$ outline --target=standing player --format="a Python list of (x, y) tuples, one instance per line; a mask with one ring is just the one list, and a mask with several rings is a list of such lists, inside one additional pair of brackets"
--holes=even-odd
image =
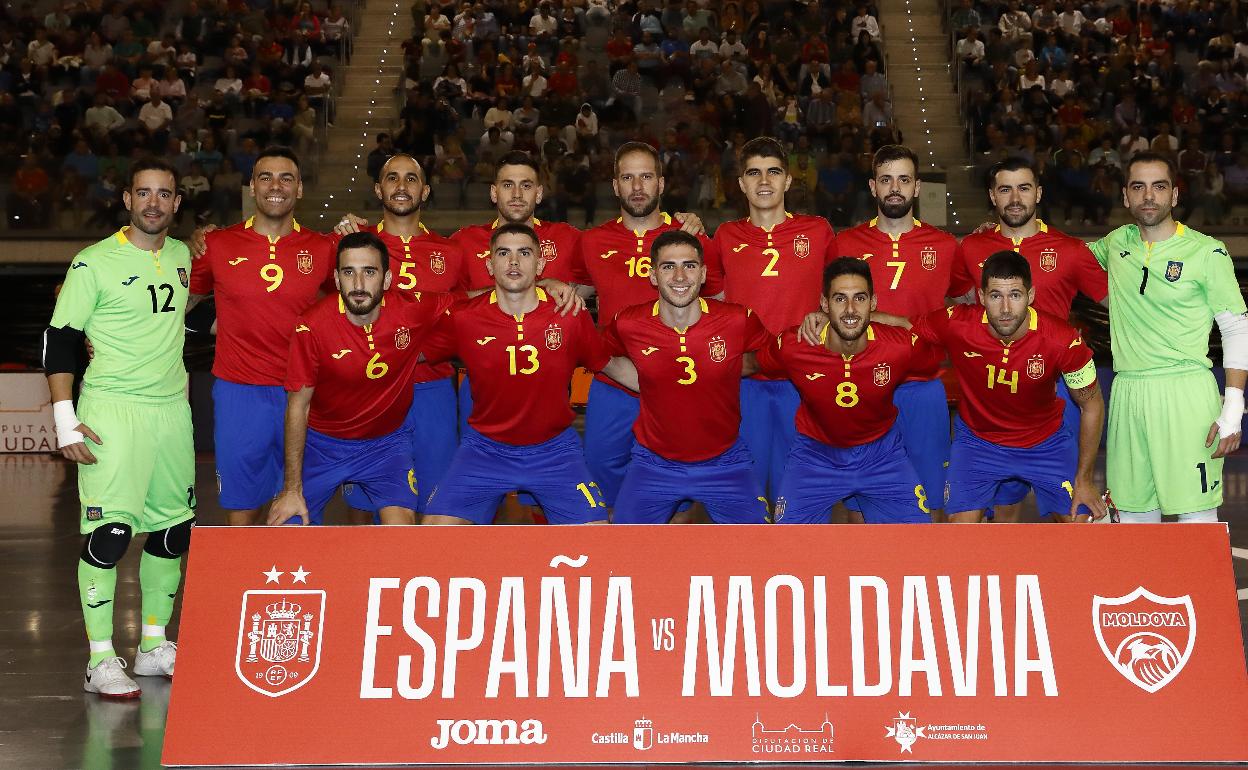
[(932, 347), (915, 343), (913, 335), (898, 327), (871, 323), (876, 302), (870, 267), (858, 259), (843, 256), (824, 269), (820, 307), (826, 318), (819, 347), (801, 343), (795, 328), (780, 335), (756, 354), (760, 371), (789, 378), (802, 396), (796, 416), (797, 438), (787, 459), (775, 506), (775, 523), (827, 523), (834, 504), (853, 495), (868, 523), (930, 523), (923, 485), (902, 445), (893, 395), (910, 370), (927, 368), (940, 359)]
[[(720, 225), (713, 239), (723, 259), (725, 300), (751, 307), (772, 336), (800, 323), (811, 306), (818, 304), (823, 268), (837, 257), (836, 237), (824, 218), (785, 212), (785, 194), (792, 181), (787, 168), (787, 152), (774, 138), (760, 137), (743, 144), (739, 184), (749, 204), (749, 217)], [(763, 489), (774, 498), (795, 433), (794, 420), (799, 401), (798, 392), (783, 375), (776, 380), (761, 374), (741, 381), (741, 435), (754, 460), (754, 466)]]
[(605, 329), (606, 344), (611, 353), (630, 358), (637, 370), (641, 408), (633, 431), (637, 441), (614, 510), (614, 523), (667, 523), (682, 502), (701, 501), (715, 523), (766, 523), (768, 510), (763, 491), (754, 474), (750, 454), (740, 437), (740, 384), (743, 354), (768, 344), (769, 334), (755, 315), (742, 306), (700, 298), (700, 288), (707, 279), (701, 241), (690, 234), (674, 231), (658, 235), (651, 248), (651, 284), (657, 288), (659, 300), (622, 309)]
[(305, 229), (294, 219), (294, 208), (303, 191), (297, 156), (286, 147), (272, 147), (261, 152), (253, 168), (250, 187), (257, 213), (243, 223), (205, 234), (206, 252), (195, 260), (190, 289), (192, 305), (211, 293), (216, 296), (217, 340), (213, 370), (214, 434), (220, 505), (228, 511), (229, 524), (256, 524), (258, 509), (273, 498), (282, 487), (283, 431), (286, 398), (282, 387), (296, 318), (311, 306), (321, 290), (331, 286), (330, 277), (334, 268), (334, 237)]
[(572, 426), (574, 415), (567, 398), (568, 383), (577, 366), (596, 371), (606, 369), (625, 379), (632, 368), (626, 361), (610, 358), (588, 314), (562, 317), (552, 299), (535, 282), (544, 267), (537, 234), (528, 225), (508, 223), (493, 230), (489, 268), (495, 279), (495, 289), (452, 309), (423, 345), (426, 358), (432, 362), (458, 357), (469, 370), (474, 404), (466, 432), (448, 470), (426, 502), (423, 524), (488, 524), (507, 492), (522, 490), (531, 494), (543, 508), (546, 518), (555, 524), (605, 522), (608, 510), (585, 464), (580, 440)]
[[(1223, 496), (1222, 481), (1223, 457), (1239, 448), (1248, 365), (1248, 316), (1226, 245), (1174, 221), (1171, 211), (1179, 199), (1174, 165), (1166, 156), (1145, 152), (1134, 155), (1127, 166), (1123, 200), (1135, 221), (1092, 244), (1092, 251), (1109, 276), (1111, 344), (1116, 375), (1111, 399), (1106, 472), (1124, 522), (1159, 522), (1162, 514), (1177, 515), (1180, 521), (1215, 521)], [(1221, 406), (1207, 351), (1210, 323), (1216, 322), (1221, 332), (1226, 385)]]
[[(181, 557), (188, 550), (195, 513), (193, 436), (183, 355), (184, 329), (191, 261), (186, 245), (166, 236), (180, 202), (176, 170), (161, 160), (136, 161), (122, 199), (130, 215), (130, 226), (80, 252), (72, 262), (44, 339), (44, 365), (48, 376), (59, 445), (65, 457), (79, 464), (78, 485), (85, 541), (78, 567), (78, 581), (90, 653), (83, 689), (109, 697), (138, 697), (140, 688), (125, 672), (126, 662), (116, 654), (112, 640), (117, 567), (134, 534), (147, 533), (139, 569), (142, 594), (142, 640), (135, 659), (134, 674), (172, 676), (175, 666), (176, 644), (164, 638), (181, 578)], [(72, 401), (75, 361), (85, 333), (93, 341), (94, 355), (84, 377), (77, 415)]]
[[(945, 507), (952, 522), (978, 522), (995, 499), (1002, 483), (1023, 482), (1034, 490), (1040, 514), (1053, 522), (1086, 521), (1089, 514), (1102, 519), (1106, 511), (1092, 477), (1104, 416), (1104, 405), (1091, 355), (1079, 332), (1060, 319), (1030, 307), (1035, 294), (1027, 260), (1015, 251), (1000, 251), (984, 262), (979, 295), (982, 306), (964, 305), (934, 311), (917, 318), (912, 331), (921, 340), (947, 349), (962, 390), (945, 495)], [(1056, 380), (1064, 377), (1081, 412), (1079, 439), (1061, 428), (1064, 403), (1056, 394)]]
[[(658, 208), (664, 187), (663, 168), (658, 152), (646, 142), (625, 142), (616, 152), (612, 185), (621, 209), (620, 217), (584, 232), (574, 268), (574, 281), (588, 285), (582, 287), (586, 294), (597, 293), (599, 326), (604, 326), (624, 308), (640, 303), (651, 303), (658, 297), (651, 281), (651, 244), (664, 232), (701, 228), (699, 223), (682, 223)], [(608, 506), (614, 506), (634, 444), (632, 429), (640, 410), (636, 397), (599, 376), (591, 385), (585, 421), (586, 461), (594, 478), (600, 483)], [(704, 251), (706, 282), (700, 294), (710, 297), (721, 295), (724, 271), (717, 246), (703, 236), (698, 236)]]
[(268, 524), (281, 524), (296, 516), (306, 523), (320, 523), (323, 509), (340, 485), (353, 482), (378, 509), (382, 524), (415, 524), (419, 477), (412, 474), (412, 441), (406, 419), (412, 410), (412, 380), (425, 334), (451, 305), (451, 294), (389, 292), (392, 279), (386, 245), (373, 233), (358, 233), (345, 236), (338, 245), (335, 281), (339, 294), (323, 298), (297, 321), (285, 386), (289, 394), (285, 430), (285, 486), (269, 511)]

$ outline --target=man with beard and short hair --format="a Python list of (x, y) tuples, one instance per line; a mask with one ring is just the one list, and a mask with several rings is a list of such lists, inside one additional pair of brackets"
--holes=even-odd
[[(1061, 319), (1030, 307), (1035, 296), (1028, 260), (1015, 251), (999, 251), (985, 260), (978, 295), (982, 305), (960, 305), (917, 316), (911, 329), (920, 341), (946, 349), (957, 375), (961, 391), (944, 497), (949, 522), (980, 522), (1005, 483), (1024, 483), (1034, 490), (1040, 515), (1055, 523), (1104, 518), (1107, 510), (1092, 477), (1104, 419), (1104, 405), (1091, 352), (1078, 331)], [(1062, 429), (1063, 401), (1055, 393), (1058, 377), (1063, 378), (1081, 412), (1078, 438)]]
[(285, 484), (269, 511), (268, 523), (276, 526), (297, 517), (305, 524), (321, 524), (324, 507), (341, 484), (355, 484), (377, 507), (382, 524), (414, 524), (418, 503), (417, 484), (412, 472), (412, 440), (407, 422), (413, 396), (411, 387), (425, 335), (451, 306), (452, 295), (429, 292), (405, 293), (391, 290), (390, 256), (384, 242), (372, 232), (346, 235), (337, 246), (335, 281), (337, 294), (324, 297), (296, 321), (285, 383), (288, 399), (285, 417)]
[(209, 294), (215, 295), (217, 338), (213, 370), (214, 434), (220, 506), (226, 509), (230, 525), (256, 524), (258, 509), (273, 498), (282, 487), (283, 437), (286, 397), (282, 389), (296, 319), (314, 303), (320, 292), (333, 286), (335, 237), (305, 229), (294, 218), (295, 205), (303, 193), (298, 157), (288, 147), (270, 147), (259, 153), (250, 182), (250, 193), (255, 200), (256, 213), (244, 222), (204, 234), (204, 253), (195, 259), (190, 288), (192, 307)]
[[(166, 236), (180, 202), (176, 169), (162, 160), (137, 160), (122, 198), (131, 218), (129, 226), (78, 253), (72, 261), (44, 338), (44, 366), (48, 377), (58, 442), (63, 455), (78, 465), (78, 489), (85, 540), (78, 566), (78, 580), (90, 656), (83, 689), (106, 697), (133, 698), (141, 694), (112, 645), (117, 568), (134, 534), (147, 533), (138, 572), (142, 596), (142, 636), (132, 672), (146, 676), (171, 676), (175, 670), (176, 644), (164, 638), (181, 578), (181, 557), (188, 549), (196, 509), (193, 435), (183, 358), (184, 326), (192, 259), (184, 244)], [(85, 334), (93, 340), (94, 354), (84, 376), (77, 414), (73, 402), (74, 374)]]
[[(1128, 161), (1122, 200), (1135, 220), (1090, 245), (1097, 260), (1109, 272), (1111, 345), (1115, 370), (1107, 447), (1107, 479), (1124, 522), (1160, 522), (1162, 514), (1177, 515), (1179, 521), (1215, 521), (1223, 499), (1222, 470), (1225, 456), (1239, 449), (1244, 405), (1243, 389), (1248, 376), (1248, 313), (1226, 245), (1173, 220), (1172, 211), (1178, 200), (1177, 175), (1172, 159), (1144, 151)], [(1224, 400), (1220, 401), (1208, 354), (1210, 324), (1216, 321), (1221, 333), (1226, 384)]]
[(753, 460), (740, 435), (740, 384), (743, 355), (767, 344), (769, 335), (755, 314), (743, 306), (700, 297), (700, 290), (707, 277), (700, 239), (676, 230), (658, 235), (651, 248), (650, 282), (657, 290), (658, 300), (628, 307), (617, 314), (604, 331), (607, 349), (614, 355), (628, 357), (636, 368), (640, 395), (639, 415), (633, 428), (636, 443), (614, 508), (613, 523), (668, 523), (682, 502), (702, 502), (714, 523), (765, 523), (769, 512), (765, 496), (753, 470)]
[(868, 523), (929, 523), (931, 517), (919, 507), (923, 496), (920, 479), (903, 447), (893, 394), (912, 370), (926, 371), (942, 357), (930, 346), (916, 343), (912, 335), (899, 327), (871, 323), (876, 301), (870, 267), (859, 259), (842, 256), (823, 270), (823, 291), (819, 302), (825, 321), (818, 347), (801, 343), (796, 327), (780, 335), (756, 355), (760, 372), (791, 379), (802, 399), (796, 415), (797, 436), (787, 458), (774, 509), (777, 524), (827, 523), (834, 504), (853, 496)]

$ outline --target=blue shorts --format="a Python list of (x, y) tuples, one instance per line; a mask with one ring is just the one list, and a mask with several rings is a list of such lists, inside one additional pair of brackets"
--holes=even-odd
[(415, 510), (418, 504), (415, 475), (412, 468), (410, 436), (404, 427), (391, 433), (371, 439), (345, 439), (328, 436), (311, 429), (307, 433), (303, 470), (304, 497), (312, 524), (322, 524), (323, 509), (341, 485), (352, 484), (364, 492), (377, 507), (397, 506)]
[[(1057, 385), (1057, 395), (1064, 401), (1063, 420), (1060, 430), (1069, 434), (1075, 441), (1077, 447), (1081, 419), (1080, 412), (1070, 395), (1064, 379), (1059, 378)], [(1024, 482), (1010, 481), (1002, 484), (994, 500), (994, 505), (1011, 505), (1021, 502), (1027, 495), (1029, 488)]]
[(930, 523), (927, 500), (918, 476), (905, 451), (898, 426), (894, 426), (888, 433), (871, 443), (853, 447), (833, 447), (799, 433), (789, 455), (775, 508), (775, 523), (780, 524), (828, 523), (833, 504), (853, 495), (867, 523)]
[(212, 388), (214, 412), (214, 443), (220, 506), (227, 510), (243, 510), (256, 509), (272, 500), (282, 488), (284, 463), (284, 425), (287, 395), (282, 387), (241, 384), (216, 378)]
[(469, 428), (464, 435), (446, 474), (429, 496), (424, 508), (426, 514), (453, 516), (479, 524), (489, 524), (507, 493), (514, 490), (529, 492), (541, 507), (548, 521), (554, 524), (577, 524), (607, 520), (607, 508), (585, 465), (581, 443), (576, 431), (570, 427), (559, 435), (543, 443), (534, 445), (510, 445), (494, 441)]
[(619, 524), (659, 524), (668, 522), (683, 502), (694, 501), (702, 502), (714, 523), (764, 524), (767, 520), (767, 504), (754, 473), (752, 457), (740, 438), (734, 445), (719, 456), (700, 462), (682, 462), (663, 458), (640, 444), (635, 446), (613, 515), (613, 522)]
[(928, 381), (907, 382), (899, 386), (894, 393), (894, 403), (899, 412), (897, 421), (906, 453), (910, 459), (928, 496), (938, 501), (943, 488), (950, 459), (950, 428), (948, 403), (944, 383), (939, 378)]
[[(427, 491), (437, 484), (448, 468), (458, 444), (456, 420), (456, 395), (452, 378), (413, 384), (413, 401), (402, 428), (410, 437), (410, 450), (418, 496), (422, 501), (425, 496), (418, 491), (422, 488)], [(380, 508), (358, 485), (348, 485), (343, 487), (343, 497), (352, 508), (375, 512)]]
[[(459, 388), (459, 403), (458, 407), (459, 423), (459, 436), (467, 435), (471, 429), (468, 425), (467, 420), (471, 413), (473, 404), (469, 379), (466, 373), (461, 380)], [(517, 495), (519, 504), (529, 506), (538, 506), (538, 502), (529, 494), (522, 492)], [(437, 483), (438, 479), (435, 479), (433, 483)]]
[[(1002, 485), (1012, 481), (1027, 485), (1035, 492), (1038, 510), (1044, 518), (1055, 512), (1065, 515), (1069, 512), (1078, 457), (1077, 441), (1062, 428), (1036, 446), (1024, 448), (1004, 447), (979, 438), (958, 417), (955, 424), (948, 483), (945, 490), (945, 508), (950, 514), (986, 509), (996, 498)], [(1084, 514), (1090, 512), (1082, 505), (1078, 512)]]
[(639, 413), (639, 399), (627, 392), (594, 379), (590, 387), (584, 426), (585, 446), (585, 459), (593, 478), (598, 480), (608, 507), (615, 507), (635, 444), (633, 428)]
[(795, 415), (801, 399), (794, 385), (788, 380), (747, 379), (742, 379), (740, 391), (741, 417), (741, 437), (754, 460), (755, 473), (760, 485), (771, 500), (777, 496), (782, 473), (796, 434)]

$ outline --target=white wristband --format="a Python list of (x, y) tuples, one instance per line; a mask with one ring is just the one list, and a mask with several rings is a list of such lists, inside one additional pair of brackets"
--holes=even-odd
[(62, 400), (52, 404), (58, 443), (60, 448), (77, 443), (83, 443), (85, 439), (84, 435), (76, 430), (80, 422), (77, 417), (71, 400)]
[(1224, 438), (1240, 432), (1245, 405), (1245, 397), (1243, 389), (1229, 386), (1225, 390), (1223, 407), (1221, 413), (1216, 422), (1218, 426), (1219, 438)]

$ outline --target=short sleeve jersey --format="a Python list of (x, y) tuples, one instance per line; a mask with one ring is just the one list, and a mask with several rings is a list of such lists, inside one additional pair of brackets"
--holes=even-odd
[(326, 435), (348, 439), (374, 438), (393, 432), (402, 425), (412, 402), (411, 380), (420, 354), (420, 343), (452, 303), (452, 295), (425, 292), (403, 295), (390, 291), (383, 300), (377, 320), (361, 327), (350, 321), (340, 295), (326, 296), (296, 321), (285, 385), (286, 391), (295, 392), (305, 387), (315, 388), (309, 410), (308, 427)]
[(498, 442), (513, 445), (530, 445), (545, 442), (568, 428), (575, 417), (569, 403), (571, 377), (578, 366), (599, 372), (610, 359), (588, 313), (560, 317), (553, 301), (539, 287), (537, 308), (528, 313), (514, 316), (499, 309), (495, 292), (486, 293), (453, 307), (424, 344), (425, 357), (434, 362), (457, 357), (468, 367), (473, 408), (467, 423), (483, 435)]
[(206, 234), (207, 252), (194, 261), (190, 294), (215, 294), (218, 327), (213, 375), (240, 384), (283, 386), (295, 320), (315, 302), (321, 290), (333, 291), (335, 237), (305, 229), (296, 222), (292, 233), (274, 239), (260, 234), (252, 228), (252, 220)]
[(961, 296), (971, 289), (970, 281), (954, 272), (962, 258), (959, 245), (953, 235), (915, 219), (912, 229), (896, 237), (877, 229), (878, 217), (866, 222), (837, 235), (837, 245), (841, 255), (856, 257), (867, 261), (870, 267), (879, 311), (895, 315), (911, 317), (943, 308), (947, 297)]
[(740, 385), (743, 354), (766, 345), (770, 337), (756, 315), (739, 305), (700, 298), (702, 313), (697, 322), (682, 330), (668, 326), (660, 319), (658, 302), (632, 306), (620, 312), (603, 333), (610, 354), (629, 357), (637, 368), (640, 388), (640, 412), (633, 429), (637, 442), (664, 458), (684, 462), (700, 462), (717, 456), (731, 448), (738, 438), (740, 427)]
[(140, 400), (185, 397), (187, 375), (183, 360), (184, 318), (192, 266), (189, 251), (182, 242), (167, 237), (160, 251), (147, 251), (134, 246), (127, 237), (127, 227), (83, 250), (72, 260), (52, 314), (51, 327), (80, 329), (91, 340), (95, 353), (84, 375), (83, 392)]
[(893, 403), (893, 393), (913, 369), (925, 370), (939, 362), (941, 355), (936, 348), (918, 341), (914, 335), (899, 327), (870, 323), (865, 333), (867, 347), (855, 355), (846, 355), (829, 350), (826, 345), (830, 329), (824, 327), (818, 347), (799, 340), (795, 329), (787, 331), (773, 339), (756, 355), (762, 372), (788, 377), (794, 384), (801, 399), (795, 421), (798, 432), (821, 443), (838, 447), (860, 446), (874, 441), (885, 435), (895, 423), (897, 410)]
[[(544, 221), (534, 218), (531, 223), (538, 236), (541, 257), (546, 260), (540, 277), (555, 279), (566, 282), (573, 282), (573, 263), (580, 243), (581, 233), (578, 229), (565, 223)], [(497, 218), (491, 223), (464, 227), (451, 236), (451, 241), (462, 249), (464, 256), (462, 280), (464, 289), (477, 289), (493, 287), (494, 282), (485, 264), (489, 255), (489, 243), (492, 233), (501, 223)]]
[(980, 287), (983, 264), (988, 257), (1000, 251), (1016, 251), (1026, 259), (1031, 269), (1035, 296), (1033, 305), (1037, 310), (1062, 318), (1069, 317), (1075, 294), (1080, 293), (1099, 303), (1108, 293), (1106, 272), (1100, 266), (1084, 241), (1051, 228), (1043, 222), (1039, 222), (1039, 232), (1025, 238), (1013, 239), (1002, 234), (999, 225), (996, 229), (966, 236), (962, 242), (962, 269), (973, 287)]
[(946, 348), (963, 390), (958, 413), (973, 433), (986, 441), (1009, 447), (1032, 447), (1049, 438), (1060, 428), (1065, 404), (1056, 394), (1057, 377), (1065, 375), (1071, 388), (1085, 387), (1095, 381), (1092, 353), (1078, 331), (1061, 319), (1029, 308), (1025, 334), (1015, 342), (1005, 343), (998, 338), (989, 323), (983, 306), (960, 305), (930, 313), (915, 320), (913, 331), (921, 341)]
[(1176, 233), (1165, 241), (1149, 244), (1142, 241), (1137, 225), (1124, 225), (1090, 246), (1099, 263), (1107, 269), (1109, 279), (1111, 344), (1115, 371), (1126, 372), (1197, 366), (1212, 367), (1207, 348), (1211, 324), (1218, 313), (1244, 314), (1246, 305), (1224, 243), (1177, 223)]

